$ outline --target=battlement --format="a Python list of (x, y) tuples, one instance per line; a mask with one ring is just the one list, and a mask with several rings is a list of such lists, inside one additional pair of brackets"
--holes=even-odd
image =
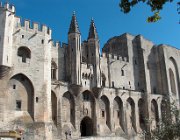
[(109, 53), (102, 52), (102, 53), (101, 57), (106, 59), (109, 58), (112, 60), (116, 60), (119, 61), (117, 60), (121, 61), (128, 62), (127, 59), (128, 61), (127, 57), (123, 57), (119, 55), (111, 54), (107, 54)]
[(6, 2), (7, 3), (0, 2), (0, 9), (8, 10), (9, 11), (13, 13), (15, 13), (15, 6)]
[(60, 42), (58, 41), (52, 41), (53, 47), (58, 48), (61, 46)]
[(49, 27), (43, 24), (37, 23), (39, 22), (35, 22), (25, 19), (24, 21), (23, 19), (19, 17), (14, 17), (16, 18), (15, 23), (16, 27), (21, 27), (25, 30), (33, 32), (46, 34), (51, 35), (52, 31)]

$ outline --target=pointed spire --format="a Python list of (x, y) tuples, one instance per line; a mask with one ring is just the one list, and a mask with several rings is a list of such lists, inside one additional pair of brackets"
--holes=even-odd
[(97, 32), (93, 18), (92, 17), (89, 31), (89, 34), (88, 39), (92, 38), (97, 39), (98, 39), (98, 36)]
[(79, 33), (80, 35), (80, 33), (78, 25), (76, 18), (75, 11), (74, 11), (72, 16), (71, 23), (70, 25), (68, 34), (73, 33)]

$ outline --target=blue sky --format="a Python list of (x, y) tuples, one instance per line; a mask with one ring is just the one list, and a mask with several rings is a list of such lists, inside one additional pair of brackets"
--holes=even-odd
[(167, 44), (175, 47), (180, 49), (180, 24), (178, 24), (180, 17), (177, 13), (177, 7), (176, 2), (171, 3), (165, 6), (161, 14), (162, 18), (159, 22), (151, 24), (146, 22), (146, 18), (152, 14), (149, 8), (141, 4), (133, 8), (131, 13), (127, 14), (122, 13), (118, 5), (120, 0), (50, 0), (9, 0), (9, 2), (15, 5), (16, 9), (16, 15), (21, 17), (24, 19), (30, 19), (30, 20), (48, 25), (53, 31), (53, 39), (57, 41), (63, 42), (67, 42), (67, 34), (71, 18), (73, 11), (76, 11), (76, 14), (82, 36), (82, 40), (87, 39), (88, 33), (91, 17), (94, 18), (97, 29), (99, 35), (101, 48), (107, 42), (109, 38), (120, 35), (127, 32), (133, 35), (137, 35), (139, 34), (143, 35), (146, 39), (150, 40), (156, 44)]

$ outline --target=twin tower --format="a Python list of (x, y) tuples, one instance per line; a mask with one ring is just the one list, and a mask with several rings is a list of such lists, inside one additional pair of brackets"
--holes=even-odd
[[(66, 55), (67, 54), (66, 59), (67, 57), (66, 70), (66, 75), (68, 80), (71, 81), (71, 84), (80, 85), (82, 85), (82, 71), (86, 71), (86, 69), (82, 68), (82, 65), (87, 65), (87, 69), (90, 67), (88, 66), (92, 66), (93, 70), (92, 71), (93, 75), (91, 78), (90, 83), (91, 81), (91, 86), (96, 87), (100, 87), (101, 83), (100, 68), (100, 49), (99, 40), (97, 32), (94, 21), (92, 19), (91, 21), (88, 38), (87, 41), (83, 41), (85, 42), (81, 44), (81, 34), (78, 25), (76, 17), (74, 12), (69, 29), (68, 36), (68, 47)], [(82, 58), (86, 58), (86, 61), (84, 62), (83, 63)]]

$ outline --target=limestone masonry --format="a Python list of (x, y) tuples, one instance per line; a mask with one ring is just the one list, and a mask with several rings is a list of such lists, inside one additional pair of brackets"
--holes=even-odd
[[(73, 14), (69, 28), (67, 44), (53, 43), (51, 36), (52, 31), (45, 25), (40, 26), (36, 23), (32, 23), (28, 20), (23, 21), (15, 15), (15, 7), (7, 4), (0, 4), (0, 132), (3, 133), (11, 131), (19, 133), (21, 137), (16, 139), (21, 140), (48, 140), (77, 139), (88, 136), (95, 137), (103, 137), (100, 139), (111, 137), (117, 140), (124, 139), (144, 139), (141, 133), (146, 130), (151, 130), (158, 127), (158, 123), (163, 117), (163, 112), (168, 110), (163, 104), (166, 96), (171, 101), (175, 100), (179, 108), (180, 82), (180, 50), (166, 45), (156, 45), (151, 42), (140, 35), (134, 36), (127, 33), (113, 37), (107, 41), (100, 54), (99, 38), (96, 29), (94, 21), (91, 21), (87, 40), (81, 42), (81, 35), (76, 18), (75, 14)], [(148, 117), (149, 123), (145, 122)]]

